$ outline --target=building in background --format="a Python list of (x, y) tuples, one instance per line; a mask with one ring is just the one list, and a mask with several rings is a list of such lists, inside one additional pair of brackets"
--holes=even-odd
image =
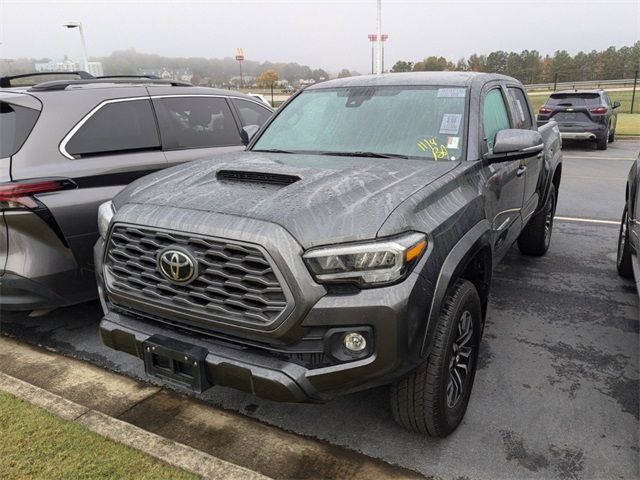
[(193, 71), (189, 68), (174, 68), (161, 67), (157, 68), (146, 69), (138, 68), (138, 75), (152, 75), (162, 79), (183, 81), (187, 82), (191, 82), (193, 77)]
[[(34, 66), (36, 72), (53, 72), (86, 70), (81, 62), (76, 62), (66, 58), (61, 61), (52, 61), (45, 63), (35, 63)], [(104, 76), (103, 66), (101, 62), (88, 62), (87, 69), (88, 73), (94, 76)]]

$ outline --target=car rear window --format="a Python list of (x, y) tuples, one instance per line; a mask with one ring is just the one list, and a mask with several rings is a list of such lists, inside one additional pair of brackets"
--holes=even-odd
[(597, 106), (601, 104), (600, 95), (596, 93), (597, 94), (552, 94), (547, 102), (547, 105), (552, 106), (588, 107)]
[(160, 140), (153, 111), (149, 100), (139, 100), (135, 99), (106, 104), (94, 113), (80, 128), (69, 141), (66, 146), (67, 153), (76, 156), (98, 155), (109, 153), (160, 149)]
[(6, 102), (0, 102), (0, 158), (4, 158), (12, 156), (21, 148), (29, 135), (39, 116), (39, 111), (26, 107), (10, 104)]

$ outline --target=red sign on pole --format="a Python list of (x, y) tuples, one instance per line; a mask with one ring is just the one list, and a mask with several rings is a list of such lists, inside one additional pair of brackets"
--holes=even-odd
[[(370, 42), (376, 42), (377, 40), (377, 34), (368, 34), (368, 38)], [(381, 34), (380, 38), (381, 42), (383, 42), (387, 41), (388, 37), (388, 34)]]

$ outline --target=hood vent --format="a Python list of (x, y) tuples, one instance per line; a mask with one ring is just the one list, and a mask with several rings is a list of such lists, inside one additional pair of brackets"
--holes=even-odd
[(222, 180), (253, 183), (258, 183), (276, 185), (289, 185), (301, 180), (300, 176), (275, 173), (250, 171), (232, 170), (219, 170), (216, 175), (217, 180)]

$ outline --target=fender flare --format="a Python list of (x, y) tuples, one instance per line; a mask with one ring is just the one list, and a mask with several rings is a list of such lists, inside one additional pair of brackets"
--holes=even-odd
[(449, 287), (466, 267), (469, 261), (482, 249), (491, 245), (490, 239), (491, 225), (487, 219), (483, 219), (468, 231), (453, 247), (445, 259), (439, 273), (430, 307), (420, 353), (421, 358), (428, 356), (432, 347), (433, 333)]
[(544, 185), (542, 190), (540, 198), (539, 203), (534, 213), (534, 215), (538, 213), (543, 209), (547, 202), (548, 197), (551, 185), (553, 184), (553, 180), (557, 171), (562, 165), (562, 159), (563, 161), (561, 150), (557, 152), (558, 161), (549, 170), (544, 181)]

